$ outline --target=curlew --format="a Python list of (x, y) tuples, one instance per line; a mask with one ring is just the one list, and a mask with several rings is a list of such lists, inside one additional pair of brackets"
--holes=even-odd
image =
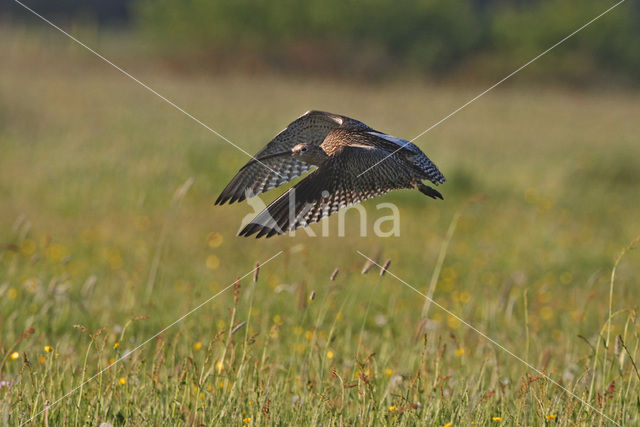
[(257, 233), (256, 237), (269, 237), (314, 223), (344, 207), (384, 194), (395, 189), (415, 189), (432, 198), (442, 198), (441, 193), (421, 182), (427, 180), (436, 185), (445, 182), (445, 178), (435, 165), (417, 146), (406, 140), (379, 132), (359, 121), (345, 116), (319, 111), (309, 111), (290, 124), (239, 170), (217, 199), (215, 205), (238, 202), (284, 184), (316, 167), (314, 171), (310, 173), (273, 202), (240, 231), (239, 235), (248, 236)]

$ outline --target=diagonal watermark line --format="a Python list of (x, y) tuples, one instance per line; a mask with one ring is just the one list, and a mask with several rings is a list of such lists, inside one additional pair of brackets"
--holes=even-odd
[(18, 0), (13, 1), (18, 4), (31, 13), (57, 30), (71, 39), (78, 44), (134, 81), (144, 88), (160, 98), (179, 111), (234, 147), (277, 175), (283, 178), (286, 178), (274, 170), (220, 133), (212, 128), (190, 113), (140, 80), (93, 49), (34, 10)]
[[(554, 380), (549, 376), (515, 354), (510, 350), (499, 343), (451, 311), (423, 293), (387, 269), (386, 273), (390, 275), (429, 301), (436, 306), (444, 311), (449, 315), (455, 318), (469, 328), (499, 348), (525, 365), (541, 376), (590, 408), (609, 421), (616, 425), (620, 426), (620, 424), (586, 401)], [(383, 268), (381, 265), (361, 252), (356, 250), (357, 253), (378, 267)]]
[[(540, 58), (578, 33), (626, 1), (627, 0), (621, 0), (571, 33), (524, 64), (500, 80), (453, 111), (443, 118), (438, 121), (409, 141), (412, 142), (419, 138), (456, 114), (496, 87), (536, 61)], [(404, 144), (393, 152), (358, 175), (358, 178), (404, 148), (408, 144)]]
[(223, 289), (212, 296), (155, 334), (150, 337), (110, 365), (103, 369), (62, 396), (53, 402), (45, 406), (45, 408), (38, 412), (26, 421), (20, 424), (20, 427), (32, 421), (42, 413), (52, 408), (58, 403), (75, 392), (81, 387), (85, 385), (122, 361), (126, 359), (145, 345), (193, 313), (198, 310), (229, 289), (234, 286), (234, 284), (253, 274), (258, 268), (262, 267), (283, 253), (282, 250), (277, 253), (262, 263), (259, 264), (247, 273), (234, 281)]

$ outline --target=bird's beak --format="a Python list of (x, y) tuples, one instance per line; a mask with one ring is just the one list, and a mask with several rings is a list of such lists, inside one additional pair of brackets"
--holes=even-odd
[(282, 156), (288, 155), (292, 155), (294, 151), (290, 150), (289, 151), (279, 152), (270, 154), (250, 160), (242, 169), (243, 169), (257, 162), (262, 162), (269, 159)]

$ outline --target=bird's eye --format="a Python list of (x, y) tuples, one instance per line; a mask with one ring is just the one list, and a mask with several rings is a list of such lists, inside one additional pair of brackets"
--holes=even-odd
[(307, 147), (302, 147), (301, 150), (302, 152), (306, 152), (307, 151)]

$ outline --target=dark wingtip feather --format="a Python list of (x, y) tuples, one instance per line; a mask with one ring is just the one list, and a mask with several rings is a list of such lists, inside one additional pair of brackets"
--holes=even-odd
[(420, 192), (434, 199), (438, 198), (442, 200), (444, 200), (442, 194), (433, 188), (425, 185), (421, 183), (419, 183), (417, 187)]
[(257, 233), (256, 238), (259, 238), (265, 235), (269, 230), (268, 228), (264, 227)]
[(270, 230), (266, 237), (267, 238), (269, 238), (276, 234), (281, 234), (283, 233), (279, 233), (277, 229), (275, 228), (274, 228)]
[(253, 226), (256, 224), (250, 223), (242, 229), (238, 234), (238, 236), (241, 236), (248, 237), (252, 234), (256, 232), (254, 230), (252, 233)]
[(235, 195), (230, 193), (231, 192), (223, 191), (218, 197), (215, 202), (215, 205), (222, 205), (226, 203), (232, 204), (236, 202), (240, 202), (244, 200), (245, 198), (243, 194), (239, 195)]
[(279, 234), (283, 234), (284, 232), (279, 230), (277, 227), (271, 228), (255, 223), (250, 223), (242, 229), (238, 234), (238, 236), (249, 237), (256, 233), (255, 238), (259, 238), (263, 237), (268, 238)]

